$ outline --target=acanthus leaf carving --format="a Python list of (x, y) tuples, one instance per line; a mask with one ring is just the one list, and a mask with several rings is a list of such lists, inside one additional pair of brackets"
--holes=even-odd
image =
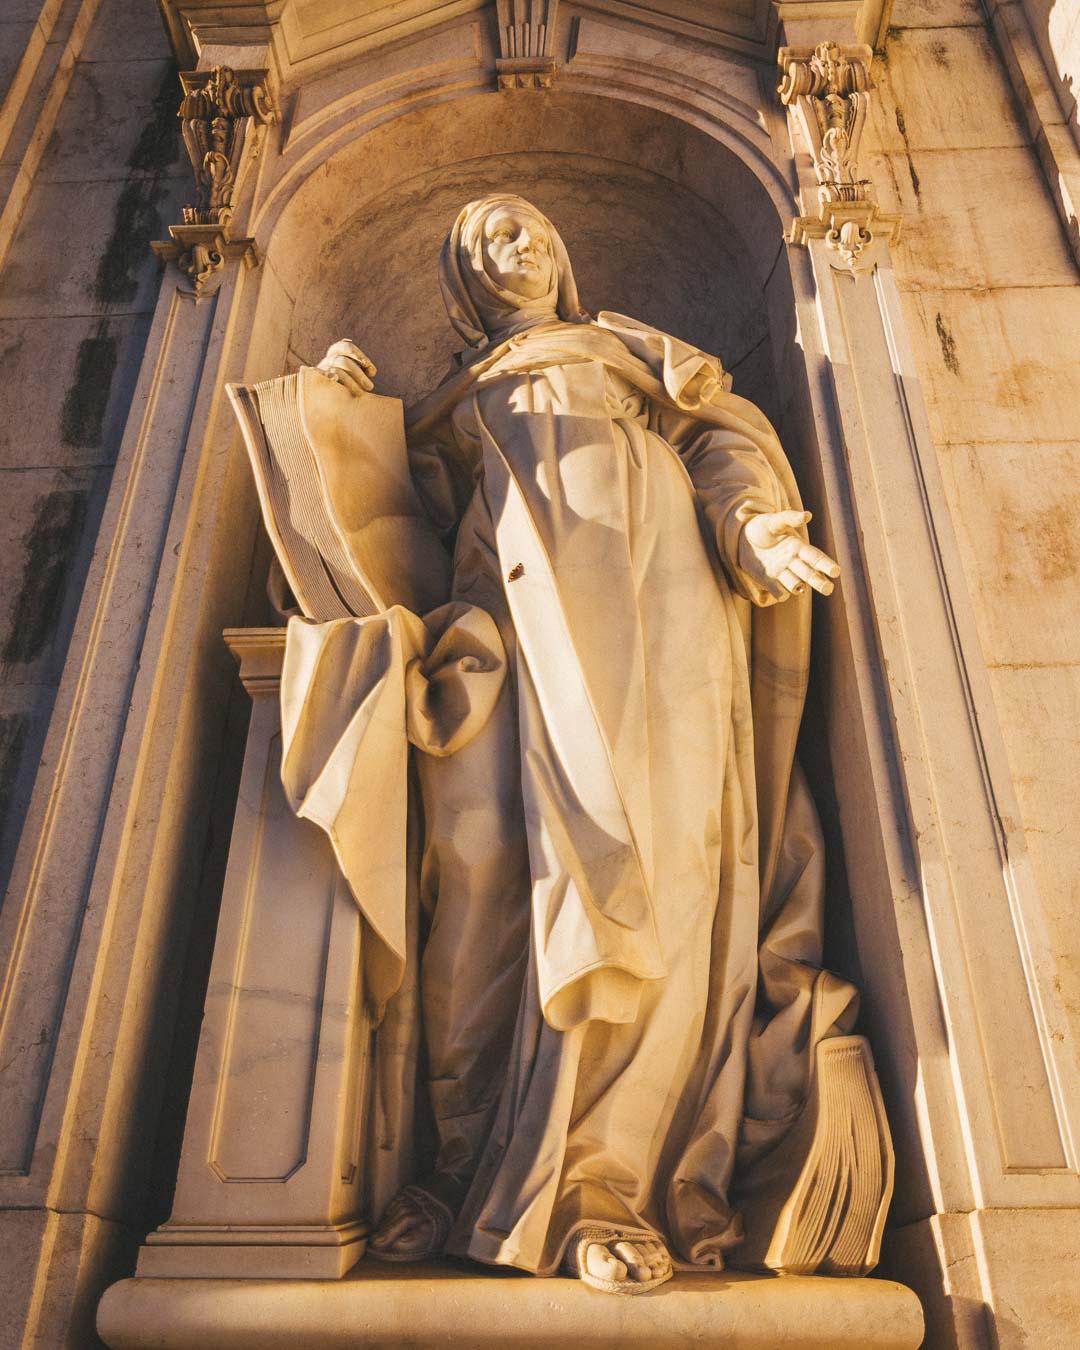
[(184, 143), (191, 161), (195, 180), (195, 202), (183, 208), (181, 223), (169, 227), (170, 240), (154, 243), (154, 252), (165, 261), (173, 260), (191, 280), (197, 297), (216, 288), (228, 258), (241, 257), (250, 264), (258, 259), (252, 239), (233, 237), (230, 230), (243, 175), (249, 161), (257, 155), (263, 129), (277, 120), (277, 108), (264, 69), (238, 70), (219, 64), (206, 71), (180, 73), (183, 95), (178, 109)]
[(495, 63), (499, 90), (528, 89), (551, 89), (555, 78), (556, 62), (552, 52), (552, 43), (559, 0), (497, 0), (497, 13), (499, 54)]
[(860, 175), (858, 164), (859, 147), (872, 89), (869, 72), (872, 51), (867, 46), (844, 46), (824, 41), (811, 50), (782, 48), (777, 58), (784, 74), (777, 91), (782, 103), (792, 111), (810, 152), (817, 181), (818, 215), (797, 217), (788, 239), (794, 243), (804, 243), (811, 238), (824, 238), (829, 248), (836, 251), (843, 266), (854, 272), (870, 264), (867, 246), (878, 236), (893, 242), (898, 237), (900, 217), (881, 212), (874, 200), (871, 181)]
[(184, 94), (177, 114), (182, 119), (182, 134), (195, 173), (196, 203), (184, 208), (184, 223), (227, 225), (231, 219), (245, 161), (244, 152), (252, 127), (260, 128), (276, 121), (276, 107), (265, 82), (265, 70), (237, 72), (228, 66), (215, 66), (208, 72), (185, 72), (180, 76)]

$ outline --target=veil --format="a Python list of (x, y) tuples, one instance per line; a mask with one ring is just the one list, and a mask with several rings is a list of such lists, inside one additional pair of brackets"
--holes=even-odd
[[(460, 212), (443, 245), (440, 266), (440, 287), (451, 324), (471, 349), (482, 350), (496, 334), (501, 338), (555, 316), (569, 322), (589, 323), (589, 316), (582, 309), (566, 246), (552, 223), (533, 205), (518, 195), (497, 193), (470, 202)], [(493, 212), (508, 208), (531, 215), (541, 223), (549, 238), (555, 268), (549, 293), (532, 301), (499, 286), (485, 269), (483, 257), (484, 224)]]

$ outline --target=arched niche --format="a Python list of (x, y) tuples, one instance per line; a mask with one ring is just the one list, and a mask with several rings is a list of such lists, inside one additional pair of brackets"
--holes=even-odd
[(437, 288), (440, 244), (461, 205), (488, 190), (512, 190), (531, 199), (550, 214), (567, 242), (586, 309), (613, 309), (646, 320), (720, 355), (735, 377), (736, 388), (778, 419), (782, 412), (773, 365), (766, 288), (782, 252), (780, 206), (786, 192), (765, 156), (765, 134), (750, 121), (730, 138), (741, 154), (701, 127), (644, 105), (594, 94), (559, 92), (542, 96), (474, 94), (407, 112), (349, 139), (344, 133), (305, 153), (272, 189), (251, 225), (287, 300), (271, 287), (260, 300), (259, 323), (271, 317), (264, 311), (287, 304), (291, 361), (317, 361), (330, 341), (347, 334), (362, 345), (380, 368), (379, 388), (410, 401), (439, 382), (456, 347)]
[[(586, 308), (619, 310), (670, 331), (719, 355), (734, 375), (734, 391), (756, 402), (776, 425), (808, 506), (816, 512), (815, 540), (832, 550), (832, 534), (852, 530), (835, 487), (827, 489), (819, 440), (823, 428), (800, 330), (816, 294), (807, 261), (784, 246), (784, 224), (794, 205), (763, 128), (747, 117), (725, 125), (635, 102), (613, 90), (606, 95), (567, 90), (544, 94), (468, 94), (388, 116), (377, 124), (343, 125), (286, 161), (247, 222), (263, 256), (249, 325), (234, 334), (235, 364), (249, 381), (273, 377), (290, 367), (317, 361), (331, 340), (350, 336), (379, 365), (377, 388), (410, 401), (438, 383), (459, 343), (447, 321), (437, 285), (441, 241), (462, 204), (487, 190), (517, 190), (549, 213), (565, 237)], [(827, 965), (860, 983), (892, 1121), (907, 1209), (926, 1204), (927, 1181), (911, 1119), (910, 1061), (894, 1056), (877, 1005), (887, 1000), (876, 970), (861, 970), (856, 930), (867, 927), (852, 910), (837, 798), (851, 791), (852, 774), (829, 758), (832, 729), (851, 720), (853, 691), (831, 675), (849, 659), (852, 612), (860, 581), (852, 575), (844, 591), (817, 607), (811, 686), (800, 751), (824, 823), (828, 874)], [(270, 558), (265, 539), (254, 572)]]

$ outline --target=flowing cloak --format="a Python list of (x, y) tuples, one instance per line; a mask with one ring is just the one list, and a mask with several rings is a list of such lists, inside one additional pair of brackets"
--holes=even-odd
[[(527, 683), (537, 736), (522, 737), (521, 768), (534, 869), (531, 957), (527, 992), (544, 1024), (523, 1047), (521, 1025), (499, 1117), (451, 1245), (461, 1252), (538, 1271), (552, 1270), (576, 1222), (626, 1219), (622, 1202), (599, 1214), (595, 1189), (582, 1212), (525, 1194), (538, 1175), (535, 1147), (516, 1180), (507, 1162), (524, 1101), (545, 1077), (525, 1070), (541, 1043), (581, 1046), (591, 1027), (634, 1028), (662, 986), (682, 973), (669, 967), (654, 898), (650, 786), (629, 726), (616, 745), (604, 706), (602, 662), (621, 661), (624, 654), (593, 648), (574, 627), (538, 514), (536, 466), (514, 438), (480, 423), (478, 452), (471, 463), (454, 438), (453, 414), (496, 382), (534, 374), (599, 370), (639, 396), (648, 411), (650, 448), (678, 459), (711, 553), (712, 582), (726, 600), (730, 646), (736, 657), (728, 762), (739, 801), (735, 838), (725, 839), (728, 891), (710, 904), (752, 903), (755, 912), (738, 916), (757, 948), (757, 989), (740, 1003), (739, 1029), (720, 1027), (713, 1039), (738, 1066), (721, 1118), (710, 1119), (708, 1063), (685, 1076), (684, 1092), (695, 1098), (675, 1156), (664, 1164), (666, 1196), (629, 1206), (643, 1230), (661, 1231), (686, 1261), (707, 1264), (738, 1240), (738, 1220), (722, 1200), (730, 1180), (737, 1134), (748, 1167), (786, 1133), (805, 1100), (813, 1046), (823, 1037), (849, 1031), (855, 1015), (855, 990), (820, 970), (823, 878), (817, 818), (794, 758), (808, 674), (810, 594), (776, 604), (737, 568), (738, 536), (747, 518), (759, 512), (800, 508), (798, 490), (774, 431), (756, 407), (732, 393), (717, 361), (670, 336), (618, 315), (601, 314), (594, 326), (551, 320), (490, 346), (409, 413), (409, 444), (414, 480), (430, 515), (449, 540), (481, 490), (510, 618), (519, 689)], [(343, 870), (383, 952), (379, 1005), (392, 995), (406, 960), (400, 830), (371, 828), (370, 773), (361, 771), (368, 725), (380, 732), (374, 770), (396, 737), (399, 764), (408, 739), (430, 754), (443, 755), (463, 742), (455, 731), (410, 717), (407, 680), (439, 673), (431, 658), (445, 616), (424, 634), (407, 611), (391, 611), (374, 619), (291, 625), (282, 698), (286, 783), (295, 807), (341, 839), (364, 839), (364, 848), (338, 848)], [(454, 657), (450, 709), (468, 709), (470, 676), (488, 679), (474, 711), (457, 719), (475, 736), (492, 706), (495, 641), (485, 630), (480, 666)], [(336, 705), (307, 697), (327, 648), (345, 641), (350, 657), (335, 668)], [(383, 715), (359, 717), (349, 690), (381, 691)], [(373, 623), (391, 635), (360, 650), (355, 631)], [(561, 884), (544, 886), (539, 863), (555, 862)], [(404, 812), (405, 777), (398, 772), (390, 793)], [(319, 735), (305, 739), (306, 717), (318, 709)], [(559, 1191), (559, 1163), (549, 1165), (547, 1191)], [(459, 632), (464, 611), (458, 599), (449, 628)]]
[[(637, 389), (672, 422), (692, 423), (699, 434), (684, 437), (679, 446), (707, 531), (716, 545), (715, 566), (721, 586), (734, 588), (749, 672), (760, 879), (765, 995), (776, 1007), (789, 1004), (787, 980), (800, 984), (803, 994), (819, 972), (820, 946), (802, 945), (788, 927), (795, 858), (809, 866), (816, 841), (807, 840), (806, 790), (794, 761), (808, 678), (811, 605), (809, 589), (778, 604), (735, 567), (739, 534), (748, 517), (759, 512), (802, 509), (799, 492), (776, 433), (754, 404), (730, 392), (730, 379), (714, 358), (667, 334), (622, 315), (602, 311), (595, 325), (558, 323), (517, 334), (465, 367), (409, 412), (410, 458), (417, 487), (437, 527), (451, 536), (473, 494), (476, 467), (465, 464), (448, 443), (446, 418), (485, 379), (580, 362), (600, 361)], [(509, 455), (498, 445), (484, 444), (483, 470), (489, 498), (498, 495), (501, 519), (495, 530), (504, 575), (521, 563), (524, 575), (506, 589), (520, 643), (533, 629), (553, 646), (530, 662), (534, 678), (549, 685), (548, 711), (574, 719), (575, 736), (560, 740), (574, 784), (582, 784), (581, 801), (599, 800), (598, 816), (611, 825), (590, 888), (595, 957), (565, 953), (540, 991), (547, 1019), (564, 1027), (592, 1017), (614, 1022), (629, 1020), (620, 986), (607, 986), (604, 973), (620, 969), (640, 980), (665, 974), (655, 947), (648, 890), (638, 842), (647, 828), (632, 819), (634, 784), (623, 781), (589, 699), (589, 672), (580, 669), (581, 650), (566, 631), (554, 578)], [(577, 1000), (584, 1012), (561, 1019), (557, 1011), (558, 993), (580, 979), (595, 986)], [(804, 922), (820, 939), (820, 877), (816, 877), (814, 908), (801, 913), (792, 931)], [(787, 969), (790, 961), (811, 966), (806, 973)], [(788, 809), (792, 794), (799, 802), (793, 817)], [(841, 1002), (855, 994), (844, 984)], [(823, 1014), (839, 1013), (834, 1003)]]

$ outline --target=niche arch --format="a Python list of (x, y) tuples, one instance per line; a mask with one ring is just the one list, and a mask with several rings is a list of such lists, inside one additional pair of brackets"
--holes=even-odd
[[(620, 309), (716, 352), (734, 375), (734, 389), (762, 407), (777, 428), (816, 523), (815, 536), (828, 549), (834, 532), (852, 535), (848, 509), (822, 462), (843, 441), (822, 412), (821, 373), (800, 334), (817, 295), (809, 258), (783, 241), (796, 202), (760, 115), (728, 106), (646, 96), (628, 82), (582, 88), (569, 81), (542, 95), (467, 91), (400, 101), (379, 113), (349, 111), (287, 144), (275, 178), (262, 183), (246, 221), (263, 261), (228, 363), (250, 383), (320, 359), (327, 343), (345, 335), (357, 341), (380, 366), (376, 388), (409, 401), (438, 383), (456, 346), (438, 291), (438, 248), (460, 205), (485, 191), (505, 187), (535, 200), (563, 231), (587, 309)], [(861, 924), (851, 902), (836, 799), (845, 781), (846, 766), (829, 762), (830, 727), (852, 713), (852, 689), (831, 689), (832, 654), (850, 652), (852, 627), (866, 622), (863, 575), (847, 574), (847, 594), (818, 607), (807, 730), (801, 751), (826, 831), (830, 913), (826, 964), (859, 982), (867, 1011), (866, 1030), (882, 1052), (879, 1069), (897, 1147), (898, 1191), (913, 1214), (929, 1205), (929, 1184), (912, 1116), (914, 1059), (897, 1042), (897, 1022), (874, 1011), (895, 996), (876, 969), (861, 970), (855, 930), (881, 925), (882, 907), (859, 876), (852, 879), (867, 914)], [(897, 939), (877, 928), (886, 949)], [(659, 234), (668, 248), (648, 250)]]
[(279, 175), (252, 210), (248, 227), (279, 286), (261, 286), (254, 324), (288, 328), (289, 364), (316, 362), (329, 341), (346, 333), (364, 347), (380, 366), (379, 389), (411, 400), (441, 379), (455, 347), (438, 292), (438, 250), (460, 204), (495, 187), (518, 191), (551, 213), (568, 244), (586, 308), (619, 310), (654, 323), (717, 353), (734, 376), (736, 390), (761, 405), (783, 434), (792, 390), (791, 350), (798, 328), (783, 231), (796, 206), (791, 186), (775, 162), (761, 114), (736, 99), (662, 99), (627, 82), (571, 81), (543, 95), (474, 92), (397, 99), (388, 109), (365, 110), (338, 123), (327, 115), (313, 130), (294, 132)]

